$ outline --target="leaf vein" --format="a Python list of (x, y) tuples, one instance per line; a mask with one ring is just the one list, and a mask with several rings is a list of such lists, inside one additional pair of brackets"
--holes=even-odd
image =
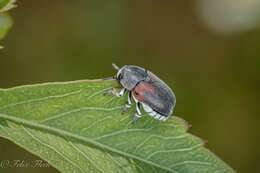
[(99, 170), (104, 173), (105, 173), (105, 171), (98, 167), (92, 159), (91, 159), (83, 152), (76, 146), (71, 142), (69, 140), (69, 144), (81, 154), (88, 160)]
[(31, 133), (23, 126), (21, 126), (24, 131), (36, 141), (42, 145), (43, 145), (51, 149), (55, 152), (61, 156), (70, 163), (79, 169), (80, 171), (84, 173), (84, 172), (81, 167), (76, 164), (69, 159), (64, 155), (57, 150), (53, 147), (48, 144), (47, 144), (39, 139), (39, 138), (36, 137)]
[(123, 168), (126, 172), (132, 173), (130, 172), (123, 166), (115, 159), (108, 153), (107, 154), (109, 158), (110, 156), (110, 158), (114, 163), (118, 165), (119, 168)]
[(81, 132), (83, 132), (89, 129), (99, 123), (106, 120), (106, 119), (110, 119), (113, 117), (109, 116), (107, 116), (99, 120), (97, 120), (92, 123), (87, 127), (82, 129)]
[(80, 93), (83, 90), (81, 89), (76, 91), (75, 91), (60, 95), (54, 95), (40, 98), (27, 100), (25, 101), (21, 101), (21, 102), (9, 104), (1, 107), (0, 106), (0, 110), (7, 108), (14, 107), (14, 106), (26, 104), (38, 102), (54, 98), (61, 98), (72, 95)]
[(207, 165), (211, 165), (211, 163), (209, 162), (195, 161), (184, 161), (182, 162), (176, 163), (170, 166), (170, 168), (174, 168), (174, 167), (186, 164), (194, 164)]
[(111, 89), (111, 87), (107, 88), (106, 88), (98, 91), (94, 93), (88, 97), (87, 98), (88, 100), (97, 95), (107, 90)]
[(157, 135), (152, 135), (148, 136), (145, 140), (136, 147), (135, 151), (136, 151), (141, 147), (152, 138), (154, 137), (163, 139), (164, 140), (174, 139), (178, 139), (183, 138), (187, 136), (187, 134), (183, 135), (181, 135), (174, 137), (165, 137)]
[(97, 107), (86, 107), (75, 109), (65, 112), (64, 112), (60, 114), (55, 115), (48, 118), (44, 119), (39, 122), (44, 123), (51, 120), (57, 119), (70, 114), (72, 113), (76, 113), (78, 112), (90, 110), (101, 111), (112, 111), (117, 109), (122, 108), (122, 106), (118, 106), (118, 107), (109, 108)]
[(188, 148), (183, 148), (171, 150), (161, 150), (154, 152), (149, 155), (148, 155), (146, 159), (148, 160), (153, 156), (160, 153), (170, 153), (179, 152), (190, 151), (199, 147), (203, 146), (203, 143), (199, 143), (201, 144), (198, 144)]
[(149, 131), (155, 127), (150, 127), (152, 128), (144, 129), (127, 129), (118, 131), (104, 135), (93, 139), (96, 140), (100, 140), (100, 139), (113, 136), (126, 133), (131, 132), (144, 131), (148, 132), (146, 131)]

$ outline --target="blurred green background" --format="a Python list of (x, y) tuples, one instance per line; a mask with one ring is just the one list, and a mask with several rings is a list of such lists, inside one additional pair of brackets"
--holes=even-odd
[[(115, 71), (111, 65), (112, 61), (119, 66), (129, 64), (141, 66), (152, 71), (167, 83), (174, 91), (177, 98), (176, 108), (174, 114), (183, 118), (193, 125), (190, 132), (208, 141), (206, 147), (212, 151), (237, 171), (246, 173), (253, 172), (259, 168), (259, 122), (260, 124), (257, 108), (257, 89), (259, 89), (260, 61), (260, 24), (260, 5), (258, 0), (239, 1), (231, 0), (224, 1), (220, 0), (215, 2), (203, 0), (193, 1), (115, 1), (88, 1), (84, 0), (72, 1), (37, 1), (29, 0), (25, 1), (18, 1), (18, 7), (10, 12), (15, 24), (1, 44), (6, 48), (0, 50), (0, 88), (6, 88), (21, 85), (55, 81), (64, 81), (102, 78), (114, 75)], [(38, 158), (5, 139), (0, 139), (0, 160), (34, 160)], [(32, 169), (26, 168), (13, 168), (11, 169), (0, 169), (0, 172), (58, 172), (53, 168)]]

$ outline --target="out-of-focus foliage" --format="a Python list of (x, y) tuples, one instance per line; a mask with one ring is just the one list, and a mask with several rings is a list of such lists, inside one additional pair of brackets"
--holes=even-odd
[[(237, 171), (243, 173), (254, 172), (259, 164), (258, 145), (260, 141), (258, 132), (260, 121), (258, 105), (260, 66), (260, 28), (256, 20), (253, 27), (237, 31), (233, 31), (223, 34), (205, 25), (198, 13), (197, 1), (151, 1), (147, 0), (139, 1), (88, 1), (84, 0), (72, 1), (55, 0), (50, 2), (44, 1), (27, 0), (17, 2), (19, 7), (11, 11), (16, 24), (1, 43), (6, 46), (0, 53), (0, 88), (7, 88), (20, 85), (51, 81), (65, 81), (81, 79), (95, 79), (114, 75), (115, 71), (111, 66), (112, 61), (120, 66), (127, 64), (133, 64), (141, 66), (152, 71), (168, 84), (174, 90), (177, 100), (174, 114), (179, 115), (193, 125), (190, 132), (207, 140), (206, 147), (210, 149)], [(0, 145), (0, 160), (7, 159), (37, 159), (20, 148), (2, 139)], [(30, 173), (36, 171), (35, 169), (20, 169), (3, 170), (8, 173), (23, 172)], [(37, 169), (38, 172), (51, 172), (50, 168)]]
[(11, 18), (10, 15), (9, 15), (5, 13), (0, 13), (0, 40), (4, 38), (8, 31), (11, 27), (13, 23)]
[[(4, 38), (11, 27), (12, 27), (13, 23), (12, 18), (7, 13), (3, 13), (15, 7), (16, 5), (14, 4), (16, 0), (0, 0), (0, 40)], [(3, 48), (0, 44), (0, 49)]]
[(0, 0), (0, 13), (3, 12), (7, 11), (15, 7), (17, 6), (14, 4), (16, 1), (17, 0)]
[(214, 31), (218, 33), (225, 34), (231, 34), (249, 30), (256, 27), (260, 25), (260, 0), (219, 0), (215, 1), (201, 0), (197, 0), (198, 8), (198, 13), (202, 18), (205, 24), (206, 24)]

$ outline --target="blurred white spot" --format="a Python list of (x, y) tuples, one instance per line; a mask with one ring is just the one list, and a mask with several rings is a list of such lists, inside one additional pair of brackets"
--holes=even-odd
[(260, 21), (260, 0), (218, 0), (214, 1), (206, 0), (197, 0), (198, 9), (198, 13), (204, 23), (208, 25), (210, 29), (211, 29), (219, 33), (226, 34), (230, 34), (251, 29), (259, 25)]

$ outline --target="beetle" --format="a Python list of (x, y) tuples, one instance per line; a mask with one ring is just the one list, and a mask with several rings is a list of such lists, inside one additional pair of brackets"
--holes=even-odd
[(123, 87), (119, 93), (113, 88), (108, 91), (104, 94), (105, 96), (111, 93), (118, 97), (122, 97), (127, 90), (128, 92), (128, 101), (123, 108), (122, 113), (126, 112), (126, 110), (132, 106), (132, 102), (131, 98), (133, 98), (136, 103), (136, 112), (132, 122), (135, 123), (137, 119), (141, 117), (142, 115), (140, 108), (140, 105), (142, 105), (143, 109), (151, 116), (159, 120), (166, 121), (172, 113), (176, 102), (176, 98), (173, 92), (167, 84), (166, 84), (153, 73), (143, 68), (137, 66), (131, 65), (126, 65), (121, 68), (114, 64), (111, 65), (118, 71), (115, 77), (114, 77)]

